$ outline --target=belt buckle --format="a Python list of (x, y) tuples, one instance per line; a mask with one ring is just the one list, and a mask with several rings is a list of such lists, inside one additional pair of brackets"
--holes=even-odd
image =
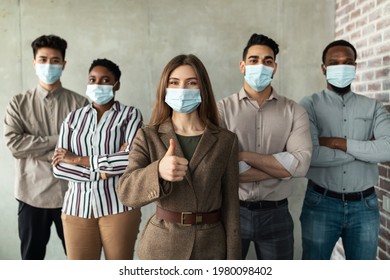
[(201, 224), (203, 220), (203, 218), (202, 214), (196, 214), (195, 221), (196, 224)]
[(181, 217), (180, 224), (183, 226), (191, 226), (191, 224), (189, 223), (184, 223), (184, 215), (190, 215), (194, 213), (190, 212), (181, 212)]

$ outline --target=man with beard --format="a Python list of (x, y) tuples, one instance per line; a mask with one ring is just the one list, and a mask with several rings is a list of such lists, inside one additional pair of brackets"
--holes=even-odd
[(343, 40), (338, 40), (331, 43), (324, 49), (322, 57), (322, 69), (327, 81), (327, 88), (320, 92), (304, 98), (300, 103), (308, 112), (310, 121), (313, 150), (310, 168), (306, 177), (309, 179), (302, 212), (300, 217), (302, 233), (303, 259), (330, 259), (334, 246), (340, 237), (342, 240), (346, 259), (375, 259), (377, 255), (377, 250), (379, 227), (379, 213), (377, 197), (374, 186), (378, 180), (378, 167), (376, 163), (390, 161), (390, 115), (382, 104), (377, 100), (360, 95), (351, 91), (351, 84), (355, 77), (357, 52), (353, 45)]
[(250, 244), (253, 243), (257, 259), (262, 260), (288, 260), (294, 258), (294, 226), (293, 219), (289, 210), (288, 199), (297, 185), (296, 178), (305, 176), (310, 164), (312, 145), (308, 116), (304, 108), (292, 100), (278, 93), (272, 85), (273, 78), (277, 71), (276, 57), (279, 52), (279, 45), (272, 39), (265, 35), (253, 33), (243, 50), (242, 59), (239, 64), (240, 71), (243, 75), (243, 86), (239, 91), (220, 100), (217, 104), (220, 116), (220, 125), (237, 134), (239, 145), (239, 189), (240, 211), (241, 257), (246, 259)]

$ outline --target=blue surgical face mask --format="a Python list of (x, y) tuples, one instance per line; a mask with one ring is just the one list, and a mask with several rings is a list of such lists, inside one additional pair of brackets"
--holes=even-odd
[(346, 65), (342, 64), (340, 65), (335, 65), (327, 66), (326, 69), (326, 78), (329, 83), (334, 86), (340, 88), (344, 88), (350, 85), (355, 78), (356, 72), (356, 67), (352, 65)]
[(245, 80), (256, 92), (260, 92), (266, 88), (271, 82), (273, 78), (273, 74), (274, 68), (266, 66), (262, 64), (258, 65), (246, 65), (245, 68), (245, 77), (244, 75)]
[(103, 105), (108, 103), (114, 96), (113, 87), (115, 86), (111, 85), (110, 85), (88, 84), (87, 87), (86, 94), (90, 100), (99, 105)]
[(201, 97), (199, 89), (193, 89), (173, 88), (166, 88), (166, 92), (165, 101), (174, 111), (181, 113), (190, 113), (194, 111), (198, 107), (201, 102)]
[(58, 81), (62, 73), (63, 64), (47, 64), (35, 63), (35, 68), (36, 74), (40, 80), (49, 85), (53, 84), (57, 81)]

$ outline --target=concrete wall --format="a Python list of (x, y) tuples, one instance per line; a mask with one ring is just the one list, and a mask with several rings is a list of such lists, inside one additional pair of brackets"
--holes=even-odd
[[(1, 88), (0, 105), (0, 120), (4, 118), (5, 108), (12, 96), (36, 85), (37, 80), (32, 67), (31, 41), (42, 34), (56, 34), (66, 39), (69, 45), (66, 58), (67, 62), (62, 78), (63, 86), (83, 94), (87, 83), (87, 71), (93, 59), (106, 57), (119, 64), (122, 71), (121, 88), (117, 97), (122, 103), (135, 105), (142, 111), (145, 121), (149, 119), (158, 79), (166, 63), (174, 56), (181, 53), (194, 53), (204, 62), (211, 78), (217, 100), (239, 90), (244, 82), (238, 67), (244, 46), (252, 33), (263, 33), (275, 39), (280, 45), (281, 52), (277, 59), (279, 66), (273, 85), (280, 93), (297, 101), (306, 95), (323, 88), (326, 82), (320, 72), (321, 54), (324, 46), (334, 38), (335, 0), (239, 0), (196, 0), (192, 1), (158, 0), (112, 0), (108, 1), (94, 0), (1, 0), (0, 5), (0, 31), (1, 39), (0, 66)], [(0, 170), (1, 174), (0, 193), (0, 259), (20, 259), (17, 227), (17, 204), (13, 196), (14, 172), (14, 161), (0, 136)], [(299, 217), (305, 180), (298, 179), (290, 203), (296, 223), (296, 258), (301, 258)], [(47, 259), (65, 259), (54, 230), (48, 248)], [(153, 210), (151, 206), (143, 210), (145, 220)]]

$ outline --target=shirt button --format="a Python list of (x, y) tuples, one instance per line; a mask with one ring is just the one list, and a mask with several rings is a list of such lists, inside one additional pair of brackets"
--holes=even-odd
[(344, 123), (345, 122), (348, 120), (344, 119)]
[(342, 172), (345, 174), (346, 174), (346, 171)]

